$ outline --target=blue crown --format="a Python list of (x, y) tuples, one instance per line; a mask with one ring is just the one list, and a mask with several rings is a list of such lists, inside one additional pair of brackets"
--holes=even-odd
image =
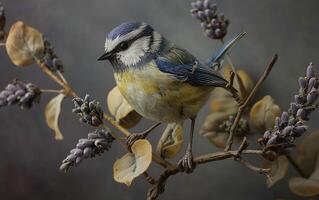
[(125, 22), (115, 28), (108, 34), (108, 38), (113, 40), (114, 39), (118, 37), (126, 34), (135, 30), (139, 28), (142, 24), (141, 22)]

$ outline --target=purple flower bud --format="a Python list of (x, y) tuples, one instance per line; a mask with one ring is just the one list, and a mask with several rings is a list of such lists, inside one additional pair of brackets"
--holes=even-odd
[(205, 20), (206, 16), (204, 12), (202, 11), (198, 11), (197, 16), (198, 19), (201, 20)]
[(212, 37), (213, 35), (213, 31), (211, 29), (207, 29), (206, 31), (205, 29), (205, 33), (207, 37)]
[(70, 154), (70, 155), (66, 157), (65, 161), (71, 162), (75, 161), (75, 160), (77, 156), (73, 154)]
[(312, 63), (311, 62), (307, 68), (306, 73), (306, 77), (309, 79), (313, 77), (314, 77), (314, 71)]
[(307, 86), (307, 82), (304, 77), (299, 77), (298, 82), (301, 89), (305, 89)]
[(269, 139), (270, 138), (272, 134), (271, 131), (265, 131), (264, 135), (263, 136), (264, 139)]
[(295, 115), (296, 114), (298, 109), (299, 109), (299, 106), (295, 103), (291, 103), (290, 105), (290, 109), (293, 115)]
[(72, 149), (70, 152), (70, 153), (75, 155), (78, 156), (82, 156), (83, 155), (83, 151), (80, 149), (74, 148), (76, 149)]
[(25, 91), (21, 89), (18, 89), (15, 93), (15, 95), (20, 97), (25, 95)]
[(317, 100), (318, 96), (318, 91), (315, 90), (314, 92), (312, 89), (312, 91), (308, 93), (307, 98), (307, 103), (311, 105), (312, 104)]
[(191, 10), (196, 10), (197, 12), (196, 2), (192, 2), (191, 5), (192, 8), (195, 8)]
[(293, 129), (295, 127), (291, 126), (288, 126), (284, 128), (281, 133), (281, 136), (285, 137), (290, 134), (290, 133)]
[(307, 127), (308, 126), (303, 126), (305, 125), (301, 126), (298, 126), (293, 129), (294, 136), (297, 137), (301, 136), (305, 131), (306, 133)]
[(316, 79), (317, 78), (313, 77), (309, 79), (308, 84), (308, 90), (311, 90), (315, 84), (316, 80)]
[(17, 89), (17, 87), (16, 86), (12, 84), (8, 84), (6, 88), (4, 89), (11, 91), (13, 94)]
[(307, 111), (305, 109), (301, 108), (299, 109), (298, 110), (296, 116), (304, 120), (308, 119), (307, 118)]
[(206, 16), (206, 17), (211, 18), (213, 17), (213, 14), (211, 10), (207, 9), (205, 9), (204, 12)]
[(204, 5), (203, 7), (203, 2), (199, 0), (196, 2), (196, 3), (195, 7), (199, 9), (203, 9)]
[(7, 99), (8, 104), (10, 105), (15, 102), (13, 101), (16, 101), (16, 96), (12, 94), (13, 95), (8, 96)]
[(276, 130), (279, 130), (280, 128), (281, 121), (279, 117), (276, 117), (275, 120), (275, 125), (274, 125)]
[(266, 145), (271, 145), (276, 143), (278, 136), (276, 135), (272, 135), (270, 139), (268, 141)]
[(13, 94), (11, 93), (13, 92), (6, 91), (8, 90), (3, 90), (0, 94), (3, 96), (7, 97)]
[(92, 148), (88, 147), (84, 149), (83, 153), (83, 157), (85, 158), (89, 158), (90, 157), (92, 152)]
[(287, 112), (283, 112), (281, 116), (281, 123), (285, 124), (288, 123), (289, 117), (289, 116)]

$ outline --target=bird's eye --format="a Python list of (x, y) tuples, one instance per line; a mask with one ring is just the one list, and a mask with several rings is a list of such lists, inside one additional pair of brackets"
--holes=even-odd
[(123, 51), (128, 49), (129, 45), (127, 42), (121, 42), (119, 45), (119, 50)]

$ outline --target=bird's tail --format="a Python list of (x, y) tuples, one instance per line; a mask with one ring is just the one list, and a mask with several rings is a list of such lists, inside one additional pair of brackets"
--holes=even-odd
[(245, 35), (246, 35), (246, 32), (242, 32), (232, 39), (228, 41), (211, 57), (207, 63), (207, 67), (208, 66), (217, 70), (221, 65), (221, 63), (223, 59), (226, 54), (236, 43), (238, 41)]

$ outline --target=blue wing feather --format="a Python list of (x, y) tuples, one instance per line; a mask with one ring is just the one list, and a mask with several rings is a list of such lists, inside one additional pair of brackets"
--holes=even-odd
[(166, 54), (163, 54), (155, 59), (155, 62), (160, 71), (171, 74), (172, 75), (179, 80), (197, 86), (206, 86), (225, 87), (228, 82), (216, 71), (206, 66), (201, 64), (190, 54), (185, 50), (176, 47), (172, 47)]

